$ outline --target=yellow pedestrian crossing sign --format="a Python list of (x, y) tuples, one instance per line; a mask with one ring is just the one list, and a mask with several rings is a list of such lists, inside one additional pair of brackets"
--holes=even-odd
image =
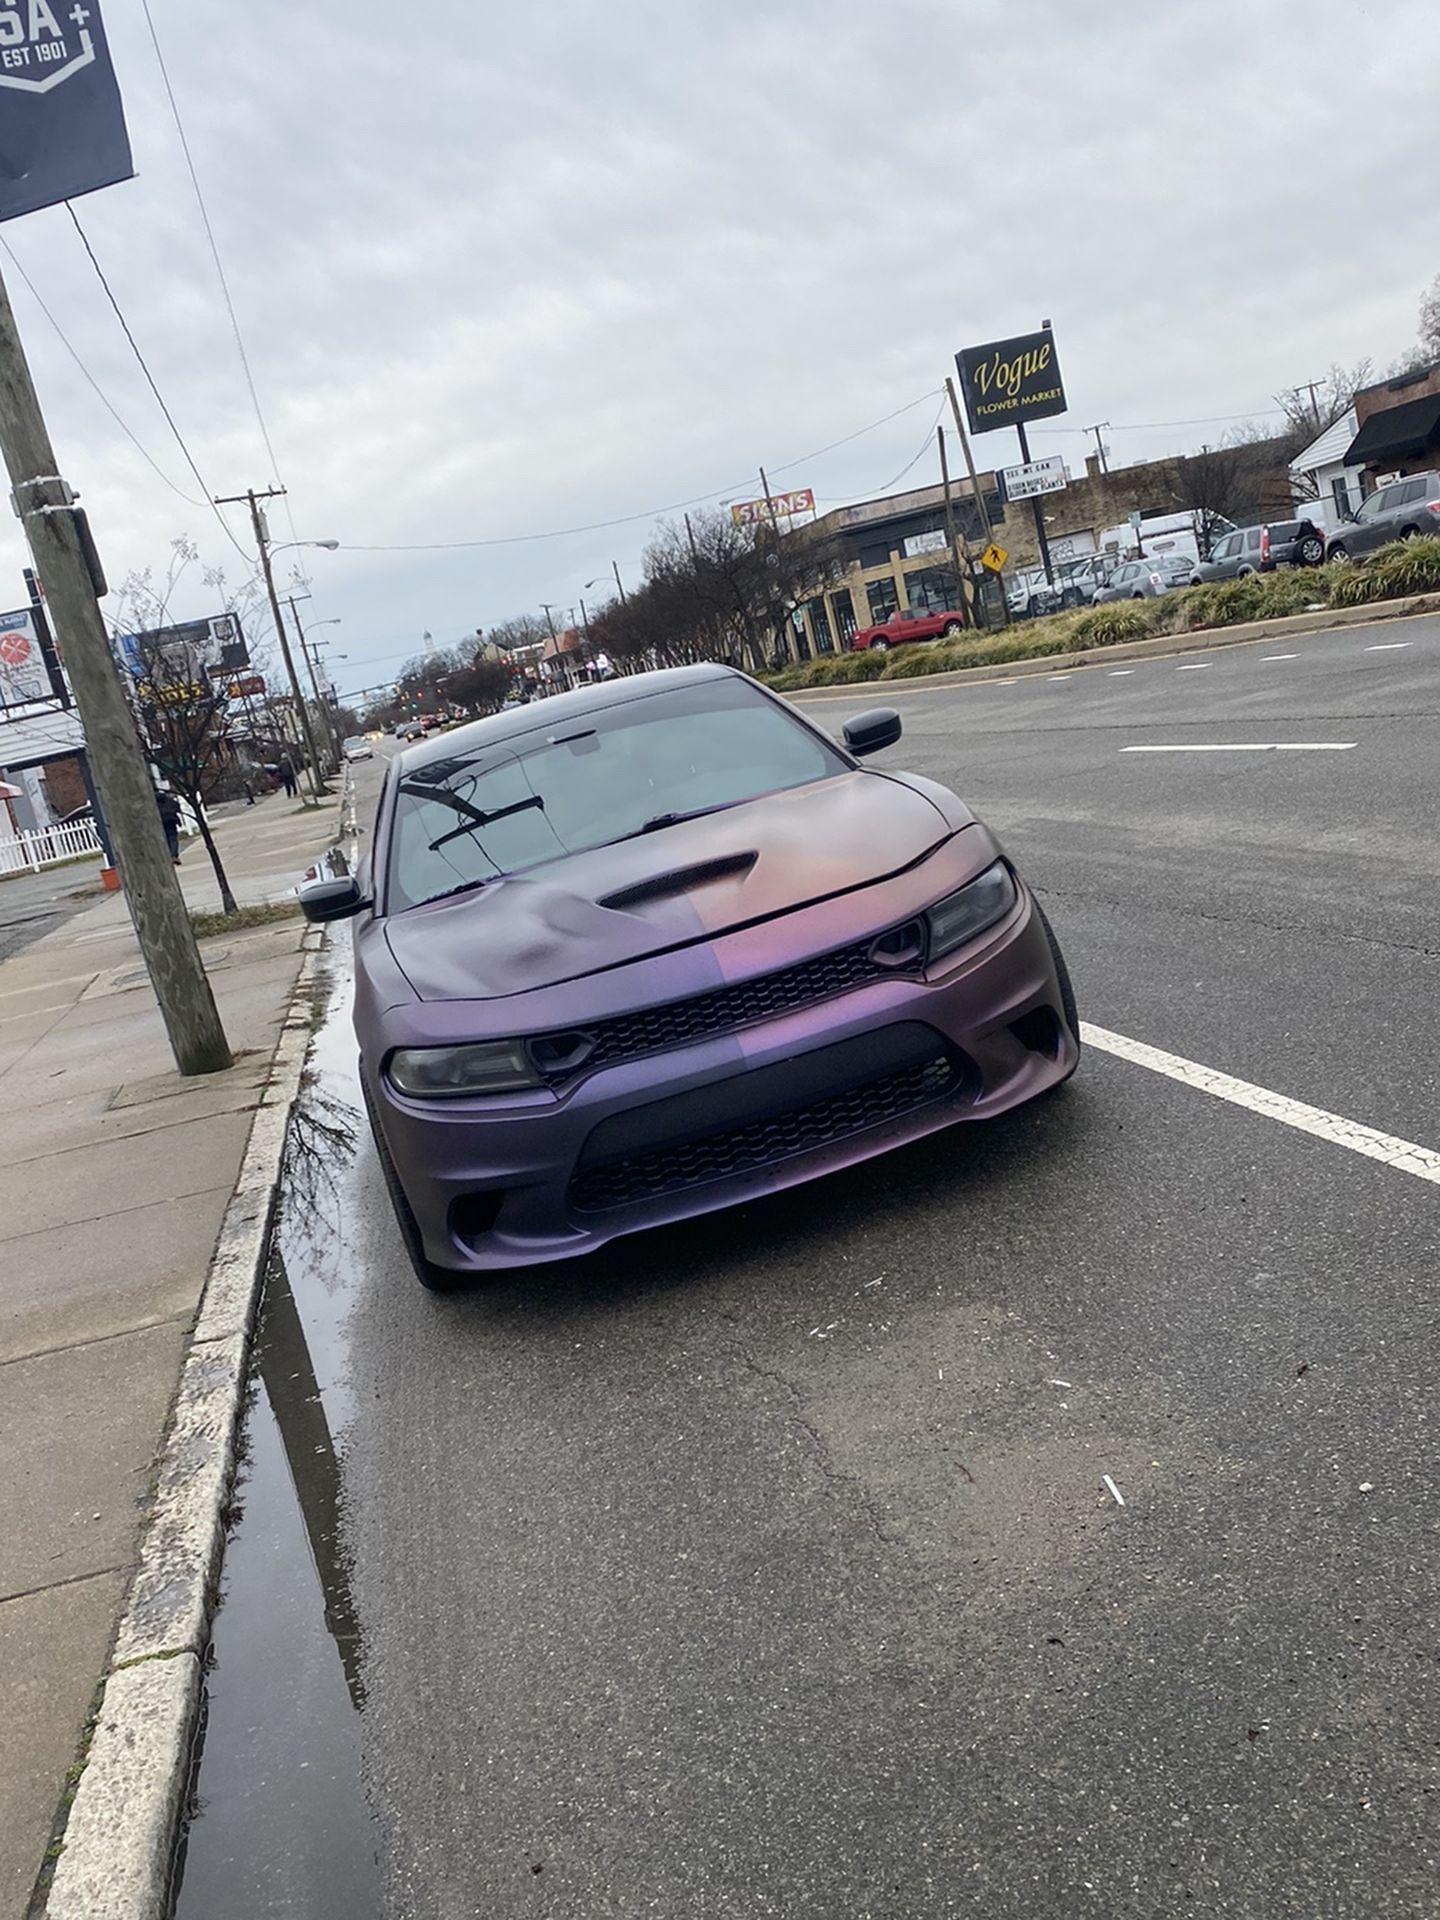
[(981, 556), (982, 564), (991, 571), (998, 574), (1004, 569), (1009, 557), (1008, 551), (992, 541), (986, 548)]

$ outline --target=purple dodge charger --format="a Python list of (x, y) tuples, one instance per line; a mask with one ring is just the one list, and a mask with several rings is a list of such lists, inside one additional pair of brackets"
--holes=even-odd
[(584, 1254), (617, 1236), (735, 1204), (863, 1161), (946, 1126), (997, 1115), (1059, 1085), (1079, 1064), (1078, 1024), (1067, 970), (1046, 917), (985, 826), (941, 784), (859, 764), (901, 737), (900, 716), (878, 709), (848, 722), (843, 749), (799, 711), (736, 671), (709, 665), (618, 679), (484, 719), (401, 752), (388, 767), (369, 859), (354, 876), (327, 866), (299, 894), (312, 921), (357, 917), (355, 1021), (365, 1102), (404, 1241), (422, 1284), (440, 1290), (488, 1272)]

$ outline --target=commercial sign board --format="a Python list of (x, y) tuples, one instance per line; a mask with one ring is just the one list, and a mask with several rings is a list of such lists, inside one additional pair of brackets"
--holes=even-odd
[(1063, 457), (1056, 455), (1026, 464), (1004, 469), (1000, 472), (1007, 499), (1014, 502), (1065, 490), (1070, 481)]
[(0, 107), (4, 131), (3, 163), (0, 167), (0, 221), (9, 220), (132, 177), (134, 171), (122, 104), (97, 0), (0, 0)]
[(0, 709), (53, 700), (54, 691), (44, 659), (32, 611), (26, 610), (0, 614)]
[(947, 535), (941, 529), (907, 537), (904, 543), (904, 553), (906, 558), (914, 558), (925, 554), (944, 552), (948, 547)]
[(971, 431), (978, 434), (1067, 411), (1067, 405), (1051, 328), (1045, 328), (1034, 333), (964, 349), (955, 356)]
[(249, 657), (239, 625), (234, 616), (227, 614), (120, 637), (118, 644), (126, 667), (136, 677), (151, 677), (163, 667), (163, 676), (174, 681), (186, 675), (197, 682), (214, 672), (235, 673), (249, 666)]
[(768, 524), (772, 509), (776, 520), (789, 520), (801, 515), (815, 513), (815, 502), (813, 490), (807, 488), (772, 494), (769, 499), (763, 498), (733, 503), (730, 510), (733, 523), (738, 526)]

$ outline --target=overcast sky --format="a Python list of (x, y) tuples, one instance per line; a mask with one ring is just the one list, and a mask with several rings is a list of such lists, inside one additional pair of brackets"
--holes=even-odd
[[(1033, 450), (1083, 461), (1085, 424), (1108, 419), (1113, 459), (1149, 458), (1219, 438), (1238, 417), (1263, 417), (1276, 389), (1369, 354), (1386, 367), (1414, 341), (1419, 294), (1436, 273), (1433, 8), (1426, 0), (1213, 0), (1155, 7), (1100, 0), (498, 0), (151, 0), (290, 499), (274, 537), (338, 538), (342, 552), (309, 556), (313, 620), (338, 619), (336, 681), (348, 690), (382, 680), (432, 632), (443, 644), (546, 600), (568, 609), (614, 559), (634, 581), (655, 508), (707, 495), (746, 496), (761, 462), (778, 485), (812, 485), (825, 505), (892, 489), (931, 481), (938, 389), (956, 348), (1053, 320), (1072, 412), (1033, 433)], [(140, 178), (79, 202), (78, 210), (207, 485), (225, 495), (276, 479), (252, 411), (138, 0), (104, 0)], [(63, 471), (83, 492), (112, 578), (166, 560), (169, 541), (186, 532), (236, 581), (248, 570), (208, 513), (168, 488), (121, 433), (5, 260)], [(5, 238), (108, 398), (178, 489), (200, 498), (61, 208), (7, 224)], [(634, 516), (612, 529), (449, 552), (361, 552), (422, 542), (495, 541)], [(0, 606), (20, 603), (21, 540), (0, 515)], [(984, 466), (1013, 460), (1013, 433), (976, 443)], [(805, 456), (911, 403), (899, 417), (818, 458)], [(211, 611), (197, 578), (175, 611)]]

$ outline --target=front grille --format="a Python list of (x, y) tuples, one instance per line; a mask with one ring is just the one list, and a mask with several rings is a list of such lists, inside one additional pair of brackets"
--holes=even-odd
[(578, 1212), (602, 1212), (713, 1182), (832, 1143), (893, 1120), (957, 1090), (964, 1080), (962, 1065), (942, 1053), (933, 1059), (829, 1096), (795, 1110), (686, 1143), (586, 1169), (572, 1180), (569, 1199)]
[(539, 1071), (551, 1082), (649, 1054), (678, 1048), (711, 1036), (731, 1032), (825, 1000), (901, 970), (875, 960), (876, 939), (871, 939), (780, 971), (687, 999), (600, 1021), (571, 1032), (540, 1037), (529, 1043)]

